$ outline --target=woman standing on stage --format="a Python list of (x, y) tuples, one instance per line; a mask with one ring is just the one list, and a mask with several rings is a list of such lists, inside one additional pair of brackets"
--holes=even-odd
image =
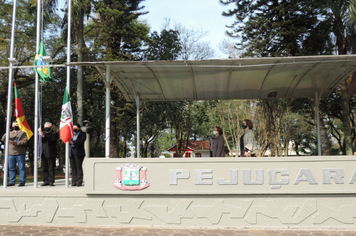
[(245, 131), (243, 135), (241, 136), (240, 141), (240, 145), (241, 157), (256, 157), (257, 151), (257, 143), (255, 139), (254, 132), (252, 131), (253, 127), (253, 124), (251, 120), (247, 119), (245, 119), (242, 126)]

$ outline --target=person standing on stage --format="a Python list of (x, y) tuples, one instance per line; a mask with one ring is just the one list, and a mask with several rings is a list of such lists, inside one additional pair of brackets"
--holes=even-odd
[(244, 130), (244, 134), (241, 136), (240, 141), (240, 145), (241, 157), (256, 157), (258, 149), (256, 140), (254, 135), (253, 128), (253, 124), (251, 120), (247, 119), (246, 118), (243, 122), (242, 127)]
[[(28, 141), (26, 133), (20, 130), (19, 126), (17, 121), (13, 121), (12, 126), (13, 130), (9, 134), (9, 153), (8, 157), (9, 175), (9, 182), (6, 186), (14, 186), (16, 178), (16, 162), (19, 169), (20, 177), (19, 175), (20, 182), (18, 186), (21, 187), (25, 186), (26, 180), (25, 158), (27, 147), (27, 141)], [(2, 138), (2, 142), (6, 142), (5, 141), (6, 134), (4, 134)]]
[(41, 131), (41, 127), (39, 130), (39, 133), (42, 137), (42, 150), (43, 148), (42, 157), (43, 181), (43, 184), (40, 186), (54, 186), (55, 178), (55, 169), (56, 163), (55, 163), (57, 155), (57, 141), (59, 137), (59, 133), (53, 131), (53, 127), (51, 123), (50, 122), (46, 122), (44, 126), (44, 132)]
[(225, 157), (224, 144), (224, 137), (222, 136), (223, 132), (221, 128), (218, 126), (216, 126), (213, 132), (214, 136), (211, 141), (210, 144), (210, 150), (212, 157)]
[(74, 136), (71, 141), (69, 141), (71, 148), (70, 163), (72, 170), (72, 186), (82, 186), (83, 178), (83, 173), (82, 164), (85, 156), (85, 152), (84, 145), (86, 138), (86, 133), (82, 132), (80, 128), (82, 127), (78, 124), (73, 125), (74, 132)]

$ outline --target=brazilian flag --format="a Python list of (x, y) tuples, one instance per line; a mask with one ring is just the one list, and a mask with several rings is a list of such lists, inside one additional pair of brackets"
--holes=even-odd
[[(38, 73), (40, 83), (41, 82), (45, 82), (45, 81), (49, 82), (53, 82), (53, 78), (52, 74), (51, 69), (50, 67), (37, 67), (33, 69)], [(34, 66), (47, 65), (47, 63), (43, 61), (43, 56), (47, 56), (43, 41), (41, 41), (40, 46), (38, 52), (35, 57), (34, 64), (33, 64)]]

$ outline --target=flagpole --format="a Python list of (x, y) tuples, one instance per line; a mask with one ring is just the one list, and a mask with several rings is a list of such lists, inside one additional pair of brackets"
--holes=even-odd
[[(68, 0), (68, 19), (67, 38), (67, 62), (68, 66), (67, 67), (67, 87), (69, 98), (70, 96), (70, 68), (69, 64), (71, 60), (70, 59), (71, 34), (71, 7), (72, 3), (71, 0)], [(65, 187), (68, 188), (69, 188), (69, 143), (68, 141), (65, 145)]]
[[(34, 188), (38, 188), (38, 111), (39, 95), (38, 90), (39, 84), (38, 73), (35, 73), (35, 102), (34, 123)], [(38, 52), (40, 43), (40, 22), (41, 4), (41, 0), (37, 0), (37, 13), (36, 34), (36, 53)]]
[[(9, 76), (8, 81), (8, 95), (7, 108), (6, 129), (5, 154), (4, 167), (3, 188), (7, 188), (8, 167), (9, 145), (9, 140), (11, 120), (11, 107), (13, 83), (13, 74), (12, 63), (10, 62)], [(14, 0), (13, 5), (12, 24), (11, 31), (10, 52), (10, 58), (12, 59), (14, 55), (15, 26), (16, 20), (16, 16), (17, 0)]]

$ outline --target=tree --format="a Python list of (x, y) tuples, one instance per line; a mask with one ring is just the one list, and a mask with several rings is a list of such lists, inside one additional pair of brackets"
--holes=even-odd
[(167, 118), (167, 113), (170, 112), (167, 106), (168, 104), (165, 102), (143, 102), (140, 107), (140, 113), (142, 114), (141, 123), (142, 128), (140, 133), (142, 149), (142, 157), (147, 157), (149, 148), (154, 145), (155, 140), (159, 137), (161, 133), (165, 131), (168, 127)]
[(235, 9), (223, 12), (223, 16), (235, 16), (237, 20), (228, 28), (232, 29), (226, 33), (232, 37), (238, 37), (241, 41), (241, 48), (247, 51), (243, 54), (250, 57), (255, 56), (263, 57), (270, 56), (292, 56), (305, 55), (304, 48), (302, 45), (313, 45), (317, 49), (315, 54), (330, 54), (330, 48), (328, 43), (331, 24), (330, 20), (324, 17), (328, 15), (326, 8), (322, 8), (322, 3), (318, 1), (302, 0), (287, 0), (283, 1), (273, 0), (259, 0), (255, 1), (245, 0), (220, 0), (224, 5), (235, 4)]
[(137, 21), (138, 17), (147, 13), (142, 11), (144, 7), (139, 5), (144, 0), (110, 0), (108, 1), (99, 1), (94, 3), (95, 9), (97, 15), (93, 29), (98, 29), (95, 34), (94, 47), (95, 51), (99, 53), (101, 60), (134, 60), (133, 54), (141, 50), (144, 41), (146, 41), (148, 37), (149, 28), (146, 23)]
[(175, 60), (178, 56), (182, 48), (179, 41), (179, 33), (178, 31), (170, 30), (165, 30), (165, 29), (161, 31), (160, 35), (155, 31), (151, 34), (147, 43), (147, 47), (148, 47), (145, 53), (145, 60)]
[[(236, 4), (235, 9), (223, 13), (224, 16), (236, 16), (236, 21), (228, 28), (232, 29), (227, 33), (232, 37), (238, 37), (242, 40), (241, 49), (247, 50), (242, 56), (254, 57), (291, 56), (331, 54), (333, 50), (332, 40), (331, 36), (332, 22), (330, 18), (330, 14), (324, 1), (292, 0), (279, 1), (277, 0), (270, 1), (266, 0), (251, 1), (247, 0), (219, 0), (224, 4)], [(325, 145), (323, 149), (324, 154), (330, 154), (331, 151), (328, 145), (329, 141), (328, 135), (324, 126), (321, 126), (321, 142)], [(312, 109), (309, 111), (314, 111), (314, 104), (312, 98), (308, 102)], [(316, 112), (311, 112), (313, 119), (316, 120)], [(321, 116), (321, 124), (323, 124), (323, 117)], [(274, 139), (274, 134), (270, 137)], [(272, 134), (276, 132), (271, 130)]]
[(205, 42), (201, 40), (207, 35), (207, 31), (193, 27), (184, 27), (184, 26), (180, 24), (176, 24), (174, 28), (175, 28), (175, 30), (179, 32), (181, 45), (182, 45), (181, 58), (185, 60), (196, 60), (212, 58), (214, 55), (214, 51), (210, 46), (208, 42)]
[[(179, 39), (180, 43), (182, 50), (181, 48), (180, 54), (178, 58), (185, 60), (196, 60), (212, 58), (215, 52), (210, 46), (208, 42), (202, 40), (207, 34), (209, 32), (202, 30), (204, 29), (199, 29), (195, 27), (186, 27), (178, 23), (174, 23), (173, 29), (179, 33)], [(170, 19), (166, 19), (163, 25), (163, 29), (168, 30), (170, 29)]]
[[(332, 26), (332, 30), (336, 38), (336, 45), (338, 54), (355, 53), (355, 47), (356, 43), (355, 38), (356, 34), (355, 25), (355, 8), (354, 8), (356, 4), (354, 0), (338, 0), (334, 1), (328, 0), (326, 2), (331, 12), (331, 18), (333, 22)], [(345, 147), (344, 148), (344, 153), (347, 155), (353, 155), (352, 146), (351, 132), (350, 107), (350, 99), (348, 95), (348, 86), (346, 80), (339, 86), (340, 90), (341, 101), (340, 101), (342, 117)]]
[(234, 101), (218, 101), (214, 107), (208, 111), (209, 121), (212, 127), (209, 127), (210, 132), (216, 125), (222, 128), (226, 147), (231, 154), (235, 152), (237, 157), (238, 154), (240, 139), (243, 133), (243, 130), (241, 126), (244, 119), (246, 118), (250, 118), (250, 103), (245, 101), (232, 100)]
[(174, 131), (175, 137), (176, 153), (177, 157), (182, 157), (188, 144), (192, 137), (206, 137), (209, 130), (205, 129), (205, 133), (202, 134), (198, 128), (199, 124), (203, 124), (208, 121), (208, 117), (207, 112), (212, 108), (213, 104), (207, 101), (199, 101), (195, 102), (187, 101), (181, 101), (177, 102), (167, 102), (166, 105), (167, 118), (167, 122), (169, 129)]
[(242, 55), (244, 51), (239, 49), (236, 45), (237, 44), (227, 39), (225, 39), (221, 41), (219, 45), (218, 45), (220, 50), (224, 53), (228, 55), (229, 58), (240, 58)]

